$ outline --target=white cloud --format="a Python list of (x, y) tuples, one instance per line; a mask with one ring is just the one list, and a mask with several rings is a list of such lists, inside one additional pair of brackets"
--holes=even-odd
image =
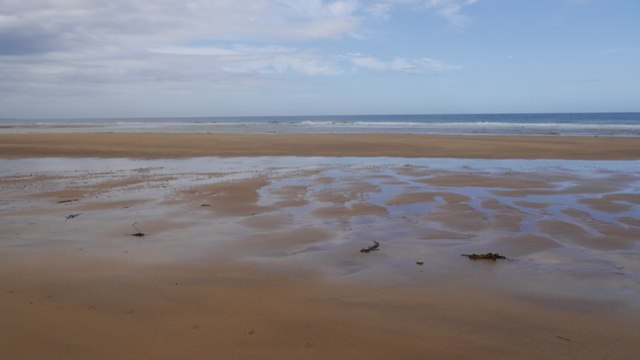
[(436, 59), (430, 58), (421, 58), (416, 61), (424, 67), (433, 71), (442, 71), (453, 70), (462, 68), (462, 66), (448, 63), (444, 61)]
[(386, 61), (359, 54), (343, 56), (305, 47), (306, 41), (357, 38), (371, 16), (386, 16), (397, 6), (420, 6), (436, 13), (455, 24), (462, 24), (466, 18), (461, 14), (463, 7), (475, 2), (471, 0), (390, 0), (369, 2), (357, 0), (193, 0), (184, 2), (169, 0), (2, 0), (0, 19), (0, 91), (5, 97), (17, 94), (86, 94), (96, 92), (158, 91), (191, 88), (220, 88), (267, 83), (286, 74), (300, 74), (308, 76), (336, 76), (355, 66), (361, 69), (417, 73), (453, 69), (454, 65), (428, 58), (410, 59), (399, 57)]
[(478, 0), (427, 0), (425, 5), (429, 8), (435, 8), (437, 12), (440, 16), (444, 18), (448, 21), (454, 26), (461, 27), (467, 24), (469, 20), (469, 18), (461, 13), (461, 10), (466, 6), (475, 4)]
[(360, 54), (352, 54), (348, 57), (355, 66), (371, 70), (381, 71), (389, 69), (389, 64), (388, 64), (373, 57)]
[(413, 73), (438, 72), (457, 69), (461, 66), (450, 64), (438, 59), (427, 58), (409, 59), (398, 57), (388, 61), (387, 62), (371, 56), (358, 53), (348, 54), (347, 58), (352, 64), (358, 68), (377, 71), (389, 71)]
[(389, 2), (377, 2), (372, 4), (371, 4), (367, 7), (365, 11), (371, 15), (375, 17), (388, 18), (390, 13), (393, 8), (393, 4)]
[(469, 19), (466, 15), (462, 14), (462, 10), (467, 6), (475, 4), (479, 0), (380, 0), (369, 4), (366, 8), (366, 12), (371, 15), (384, 18), (388, 18), (393, 9), (398, 6), (405, 5), (421, 6), (429, 10), (433, 11), (446, 20), (455, 27), (462, 27), (468, 23)]
[(215, 68), (222, 72), (236, 74), (240, 73), (247, 74), (278, 74), (292, 71), (307, 75), (337, 75), (342, 73), (341, 68), (328, 60), (320, 57), (310, 51), (303, 51), (293, 48), (273, 46), (259, 47), (252, 47), (237, 45), (231, 48), (209, 47), (167, 47), (151, 49), (152, 53), (168, 55), (175, 55), (175, 61), (185, 61), (184, 57), (205, 57), (209, 68)]
[(358, 3), (353, 1), (287, 0), (274, 1), (264, 0), (219, 0), (215, 1), (195, 0), (188, 2), (161, 0), (112, 0), (108, 1), (86, 0), (62, 1), (32, 0), (14, 1), (8, 0), (3, 2), (0, 20), (0, 33), (11, 34), (21, 33), (29, 29), (31, 33), (48, 34), (56, 39), (59, 47), (64, 48), (101, 44), (121, 45), (132, 42), (143, 41), (154, 43), (178, 42), (196, 39), (218, 39), (285, 40), (289, 39), (304, 40), (347, 36), (361, 25), (361, 19), (355, 15)]

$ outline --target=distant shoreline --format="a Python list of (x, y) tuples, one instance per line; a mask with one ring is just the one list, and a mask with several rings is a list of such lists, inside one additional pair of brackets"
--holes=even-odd
[(221, 115), (185, 116), (181, 117), (169, 116), (111, 117), (67, 117), (45, 118), (9, 118), (11, 117), (0, 118), (0, 121), (33, 122), (84, 121), (107, 121), (158, 120), (174, 119), (178, 118), (195, 120), (220, 119), (246, 119), (269, 118), (346, 118), (369, 117), (378, 117), (382, 118), (391, 117), (454, 117), (483, 116), (523, 116), (550, 115), (554, 116), (575, 115), (631, 115), (633, 114), (640, 115), (640, 111), (607, 111), (585, 112), (507, 112), (501, 113), (497, 112), (461, 113), (408, 113), (366, 114), (323, 114), (303, 115), (299, 114), (287, 115)]
[(189, 133), (198, 134), (213, 133), (236, 134), (410, 134), (435, 135), (534, 136), (599, 136), (640, 137), (640, 113), (620, 112), (622, 113), (548, 113), (492, 114), (357, 115), (295, 116), (194, 117), (130, 118), (103, 119), (97, 118), (78, 119), (14, 120), (0, 119), (0, 133), (151, 133)]

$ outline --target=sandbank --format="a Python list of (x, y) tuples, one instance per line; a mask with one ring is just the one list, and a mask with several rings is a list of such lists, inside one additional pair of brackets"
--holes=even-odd
[(483, 159), (600, 159), (617, 160), (640, 159), (640, 137), (571, 137), (549, 136), (461, 136), (382, 134), (172, 134), (135, 133), (65, 133), (61, 134), (0, 134), (0, 158), (40, 157), (46, 156), (101, 157), (169, 158), (205, 156), (355, 156), (436, 157)]

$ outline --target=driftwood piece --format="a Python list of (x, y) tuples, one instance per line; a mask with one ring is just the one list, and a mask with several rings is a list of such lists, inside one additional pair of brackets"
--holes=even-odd
[(364, 248), (363, 248), (359, 251), (362, 253), (368, 253), (372, 251), (376, 251), (379, 250), (379, 246), (380, 246), (379, 242), (378, 242), (374, 240), (374, 244), (368, 247)]
[(461, 256), (463, 256), (467, 257), (472, 260), (491, 260), (495, 261), (499, 259), (503, 259), (508, 260), (507, 257), (504, 256), (497, 253), (492, 253), (478, 254), (472, 253), (474, 254), (461, 254)]

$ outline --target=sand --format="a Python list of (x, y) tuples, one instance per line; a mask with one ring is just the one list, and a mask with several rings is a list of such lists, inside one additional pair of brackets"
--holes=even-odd
[(0, 134), (0, 157), (7, 158), (49, 156), (133, 157), (142, 158), (165, 158), (207, 156), (281, 156), (286, 155), (309, 156), (385, 156), (408, 157), (445, 157), (485, 159), (558, 159), (640, 159), (640, 138), (626, 137), (589, 137), (531, 136), (527, 137), (509, 136), (444, 136), (377, 134), (159, 134), (86, 134)]
[(241, 359), (269, 358), (280, 359), (319, 359), (336, 358), (367, 359), (412, 358), (483, 359), (506, 358), (531, 359), (600, 359), (604, 358), (633, 359), (637, 353), (637, 322), (606, 312), (575, 309), (574, 304), (557, 302), (552, 304), (494, 294), (475, 288), (426, 284), (421, 288), (397, 288), (392, 291), (386, 286), (335, 286), (319, 280), (311, 273), (282, 276), (244, 267), (209, 264), (143, 267), (124, 262), (99, 262), (89, 258), (61, 256), (50, 255), (36, 266), (27, 267), (18, 272), (2, 271), (0, 280), (6, 290), (1, 295), (3, 321), (0, 330), (3, 358), (54, 358), (77, 359), (104, 358), (133, 359), (145, 358), (164, 359), (179, 358), (200, 359), (220, 358)]
[[(334, 358), (373, 359), (403, 358), (634, 359), (640, 349), (636, 334), (640, 324), (640, 288), (637, 244), (640, 176), (633, 170), (593, 170), (592, 174), (552, 168), (513, 171), (470, 167), (452, 168), (411, 157), (547, 157), (557, 159), (639, 159), (636, 138), (508, 138), (468, 137), (311, 135), (307, 137), (272, 135), (35, 134), (0, 136), (0, 157), (17, 160), (3, 160), (0, 182), (0, 358), (122, 359), (225, 358), (321, 359)], [(260, 158), (201, 159), (188, 167), (163, 159), (210, 155), (286, 155), (408, 156), (398, 162), (362, 158), (357, 161)], [(460, 253), (498, 251), (513, 261), (483, 262), (467, 260)], [(381, 242), (381, 250), (364, 255), (359, 250), (375, 240)], [(18, 159), (45, 156), (75, 157), (63, 161)], [(114, 156), (153, 158), (159, 161), (108, 160)], [(139, 229), (145, 237), (130, 236)], [(106, 158), (85, 160), (86, 155)]]

